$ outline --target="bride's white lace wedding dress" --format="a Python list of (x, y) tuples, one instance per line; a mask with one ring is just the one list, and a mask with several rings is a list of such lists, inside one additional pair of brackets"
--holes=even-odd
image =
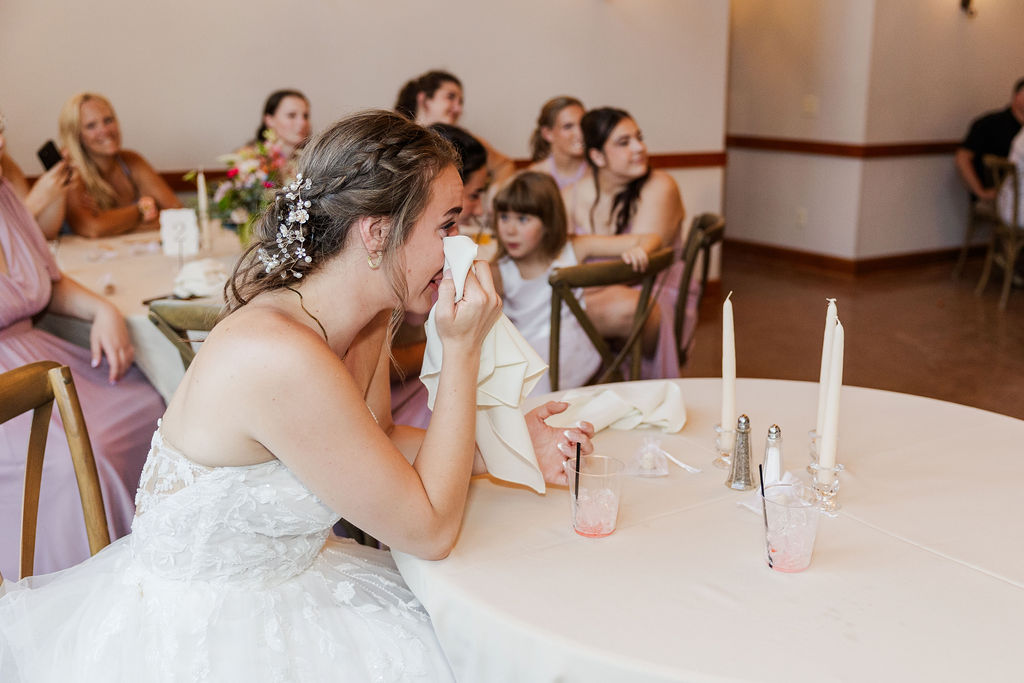
[(83, 563), (61, 572), (5, 584), (8, 594), (0, 599), (0, 681), (290, 681), (451, 681), (450, 671), (427, 615), (395, 569), (389, 554), (329, 535), (338, 517), (277, 460), (253, 466), (209, 468), (197, 465), (164, 441), (158, 428), (142, 475), (132, 532)]

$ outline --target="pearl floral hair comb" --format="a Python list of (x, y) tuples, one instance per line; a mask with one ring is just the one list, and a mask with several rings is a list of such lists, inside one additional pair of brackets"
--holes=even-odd
[(311, 179), (303, 177), (300, 172), (288, 187), (289, 191), (285, 194), (284, 211), (278, 210), (279, 227), (276, 239), (277, 251), (269, 251), (261, 247), (257, 252), (257, 257), (264, 266), (266, 274), (281, 268), (280, 278), (292, 277), (300, 280), (304, 274), (295, 267), (301, 262), (311, 263), (312, 259), (307, 253), (305, 247), (306, 236), (303, 227), (310, 217), (307, 210), (311, 205), (311, 201), (302, 199), (302, 191), (311, 189)]

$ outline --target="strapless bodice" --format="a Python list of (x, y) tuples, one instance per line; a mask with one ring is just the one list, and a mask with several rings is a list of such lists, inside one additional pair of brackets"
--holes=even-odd
[(294, 576), (310, 566), (339, 516), (313, 494), (279, 460), (243, 467), (207, 467), (196, 463), (164, 441), (159, 426), (154, 434), (136, 498), (137, 513), (132, 525), (131, 548), (135, 560), (154, 574), (173, 580), (229, 581), (235, 584), (274, 584)]

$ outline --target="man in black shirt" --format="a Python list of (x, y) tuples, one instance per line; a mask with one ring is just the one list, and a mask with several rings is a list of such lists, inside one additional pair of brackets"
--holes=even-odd
[(956, 152), (956, 166), (973, 199), (992, 200), (997, 196), (992, 180), (983, 167), (982, 159), (984, 155), (989, 154), (1004, 157), (1008, 155), (1013, 138), (1019, 133), (1024, 122), (1024, 77), (1016, 82), (1010, 104), (1006, 109), (988, 113), (973, 121), (966, 137)]

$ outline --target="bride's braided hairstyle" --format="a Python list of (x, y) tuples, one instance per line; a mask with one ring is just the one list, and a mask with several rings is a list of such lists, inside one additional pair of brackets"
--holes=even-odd
[(237, 309), (262, 292), (294, 285), (297, 279), (312, 273), (344, 248), (352, 225), (365, 216), (387, 221), (389, 227), (381, 258), (399, 302), (405, 299), (407, 287), (396, 254), (429, 202), (432, 181), (448, 166), (459, 166), (459, 159), (453, 147), (438, 134), (422, 127), (395, 113), (386, 111), (367, 111), (342, 119), (320, 134), (306, 146), (297, 167), (303, 182), (301, 198), (308, 216), (301, 227), (305, 257), (271, 267), (258, 254), (277, 251), (281, 216), (295, 200), (287, 196), (291, 190), (288, 185), (278, 191), (274, 202), (254, 225), (252, 241), (224, 288), (229, 312)]

